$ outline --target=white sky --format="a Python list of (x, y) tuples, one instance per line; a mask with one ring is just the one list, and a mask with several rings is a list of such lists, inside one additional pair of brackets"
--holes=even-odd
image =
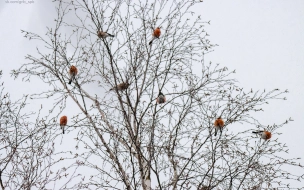
[(211, 20), (211, 25), (206, 30), (210, 35), (210, 41), (219, 45), (212, 54), (207, 57), (213, 62), (220, 63), (229, 68), (237, 71), (236, 78), (243, 87), (253, 88), (255, 90), (262, 89), (270, 90), (275, 88), (284, 89), (289, 89), (290, 93), (287, 96), (287, 101), (272, 101), (269, 105), (265, 107), (265, 113), (259, 114), (259, 118), (267, 124), (280, 123), (291, 116), (295, 121), (290, 123), (280, 131), (284, 133), (281, 137), (282, 142), (287, 142), (291, 150), (291, 153), (298, 157), (304, 155), (304, 142), (301, 132), (303, 127), (300, 122), (304, 115), (304, 102), (302, 98), (304, 94), (304, 0), (293, 1), (279, 0), (265, 1), (235, 0), (231, 1), (217, 0), (210, 0), (203, 3), (200, 10), (204, 20)]
[[(207, 55), (207, 60), (226, 66), (231, 70), (236, 69), (237, 73), (235, 77), (239, 82), (239, 86), (261, 90), (278, 88), (282, 90), (289, 89), (290, 93), (287, 96), (287, 101), (273, 100), (268, 106), (264, 107), (265, 112), (256, 115), (264, 125), (282, 122), (291, 117), (295, 120), (280, 130), (283, 134), (279, 136), (281, 142), (287, 143), (290, 149), (290, 157), (304, 157), (304, 143), (302, 131), (304, 127), (300, 122), (304, 115), (304, 75), (304, 0), (267, 0), (203, 0), (205, 1), (195, 8), (197, 13), (202, 15), (203, 20), (207, 21), (211, 20), (211, 25), (207, 25), (205, 29), (210, 36), (211, 43), (219, 45), (213, 53)], [(20, 31), (22, 29), (42, 34), (46, 33), (46, 26), (54, 24), (55, 13), (51, 1), (34, 0), (33, 4), (19, 4), (7, 3), (3, 0), (0, 4), (0, 22), (2, 26), (0, 32), (0, 55), (1, 59), (0, 66), (5, 76), (1, 80), (5, 82), (6, 91), (10, 92), (13, 98), (17, 98), (24, 94), (41, 91), (44, 87), (35, 81), (24, 83), (19, 79), (15, 81), (9, 77), (12, 69), (16, 69), (25, 61), (24, 56), (35, 52), (36, 43), (24, 38)], [(38, 105), (33, 104), (31, 108), (35, 109)]]

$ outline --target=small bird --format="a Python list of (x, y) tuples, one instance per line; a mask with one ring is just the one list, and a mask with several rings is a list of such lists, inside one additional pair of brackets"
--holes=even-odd
[(64, 128), (67, 124), (67, 116), (62, 116), (60, 119), (60, 127), (61, 127), (63, 131), (63, 135), (65, 133), (64, 130)]
[(115, 36), (106, 32), (100, 31), (98, 31), (97, 34), (98, 37), (101, 38), (106, 39), (104, 38), (111, 37), (115, 37)]
[(164, 94), (160, 91), (158, 96), (156, 100), (157, 103), (160, 104), (165, 103), (166, 102), (166, 98)]
[(262, 139), (267, 140), (271, 138), (272, 136), (271, 132), (265, 130), (263, 131), (254, 131), (251, 133), (259, 134), (260, 135)]
[(220, 117), (216, 119), (214, 123), (215, 131), (215, 135), (214, 136), (218, 135), (217, 134), (217, 132), (219, 129), (221, 133), (222, 131), (223, 126), (224, 128), (224, 122), (221, 117)]
[(149, 43), (150, 46), (154, 40), (155, 39), (160, 37), (161, 33), (160, 27), (157, 27), (153, 32), (152, 34), (153, 38), (152, 39)]
[(121, 83), (114, 87), (110, 89), (110, 91), (116, 89), (119, 91), (120, 91), (124, 90), (128, 88), (130, 84), (128, 82), (124, 83), (125, 82)]
[(216, 186), (209, 186), (211, 187), (206, 186), (202, 186), (199, 190), (210, 190), (214, 188)]
[(78, 70), (73, 64), (70, 68), (69, 72), (70, 78), (69, 83), (67, 84), (71, 84), (72, 80), (75, 79), (76, 74), (77, 76)]

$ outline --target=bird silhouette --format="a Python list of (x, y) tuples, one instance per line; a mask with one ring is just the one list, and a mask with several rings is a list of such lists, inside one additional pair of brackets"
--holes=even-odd
[(60, 127), (61, 127), (63, 131), (63, 135), (65, 133), (64, 128), (67, 124), (67, 116), (62, 116), (60, 119)]
[(69, 83), (67, 84), (71, 84), (72, 80), (75, 79), (76, 74), (77, 76), (78, 70), (73, 64), (70, 68), (69, 72), (70, 78)]
[(164, 94), (160, 91), (158, 96), (156, 100), (157, 103), (160, 104), (165, 103), (166, 102), (166, 98)]
[(272, 136), (271, 132), (265, 130), (263, 131), (254, 131), (251, 133), (259, 134), (261, 138), (262, 139), (267, 140), (271, 138)]
[(221, 133), (222, 131), (223, 126), (224, 128), (224, 122), (221, 117), (220, 117), (216, 119), (214, 123), (215, 131), (215, 135), (216, 137), (217, 133), (219, 129)]
[(115, 37), (115, 36), (106, 32), (100, 31), (98, 31), (97, 34), (98, 37), (101, 38), (106, 39), (104, 38), (111, 37)]
[(114, 87), (110, 89), (110, 91), (116, 89), (119, 91), (126, 90), (129, 86), (130, 85), (127, 81), (126, 83), (124, 82), (122, 83), (121, 83)]
[(160, 27), (157, 27), (153, 32), (152, 34), (153, 38), (152, 39), (149, 43), (150, 46), (154, 40), (160, 37), (161, 33)]

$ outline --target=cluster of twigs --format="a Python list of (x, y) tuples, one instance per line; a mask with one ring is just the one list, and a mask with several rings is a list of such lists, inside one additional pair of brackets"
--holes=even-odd
[[(26, 38), (37, 40), (42, 44), (37, 50), (37, 55), (26, 55), (28, 62), (12, 72), (15, 77), (22, 76), (24, 81), (30, 81), (33, 77), (49, 85), (49, 90), (30, 95), (32, 99), (52, 99), (54, 104), (46, 118), (38, 120), (29, 131), (22, 122), (24, 116), (18, 114), (17, 104), (1, 103), (1, 109), (12, 109), (12, 112), (1, 111), (11, 117), (10, 123), (1, 122), (1, 133), (5, 142), (2, 147), (0, 182), (2, 187), (30, 188), (36, 186), (43, 189), (181, 189), (248, 189), (289, 187), (289, 180), (301, 180), (304, 175), (294, 175), (284, 170), (284, 166), (304, 167), (292, 160), (280, 156), (289, 149), (278, 141), (279, 135), (276, 131), (287, 123), (267, 125), (260, 123), (251, 113), (263, 111), (263, 106), (273, 99), (284, 99), (283, 94), (288, 92), (276, 89), (272, 91), (255, 91), (237, 86), (237, 82), (232, 76), (234, 72), (225, 67), (205, 61), (205, 55), (211, 52), (216, 45), (210, 43), (203, 27), (211, 22), (203, 22), (200, 15), (196, 17), (191, 8), (201, 2), (195, 0), (171, 1), (137, 1), (77, 0), (69, 1), (57, 0), (57, 16), (54, 27), (48, 27), (45, 36), (22, 30)], [(56, 145), (52, 144), (63, 138), (58, 121), (67, 108), (67, 101), (72, 101), (79, 110), (73, 109), (73, 117), (69, 118), (64, 139), (72, 135), (75, 149), (54, 152)], [(257, 129), (267, 129), (274, 135), (270, 141), (261, 140), (250, 132)], [(219, 135), (214, 136), (214, 120), (220, 116), (225, 120), (225, 127)], [(14, 172), (16, 166), (27, 166), (34, 171), (21, 170), (31, 176), (25, 177)], [(68, 71), (72, 65), (77, 66), (78, 72), (70, 86)], [(153, 29), (160, 26), (162, 32), (160, 37), (149, 44), (152, 38)], [(166, 101), (161, 104), (155, 103), (160, 91), (166, 96)], [(116, 36), (109, 38), (101, 37), (100, 31)], [(127, 87), (121, 89), (116, 86), (127, 82)], [(32, 175), (37, 176), (31, 182)]]

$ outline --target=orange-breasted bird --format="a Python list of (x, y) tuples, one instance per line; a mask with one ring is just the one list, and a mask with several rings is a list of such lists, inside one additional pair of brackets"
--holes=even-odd
[(126, 83), (124, 82), (122, 83), (121, 83), (114, 87), (110, 89), (110, 91), (116, 89), (119, 91), (120, 91), (124, 90), (128, 88), (130, 84), (127, 82)]
[(97, 34), (98, 37), (101, 38), (106, 39), (104, 38), (111, 37), (115, 37), (115, 36), (106, 32), (100, 31), (98, 31)]
[(165, 103), (166, 102), (166, 98), (164, 94), (160, 91), (158, 96), (156, 100), (157, 103), (160, 104)]
[(217, 131), (220, 130), (221, 133), (222, 131), (223, 126), (224, 128), (224, 122), (221, 117), (220, 117), (216, 119), (214, 123), (215, 131), (215, 137), (217, 135)]
[(153, 38), (152, 39), (149, 43), (150, 46), (154, 40), (155, 39), (160, 37), (161, 33), (160, 27), (157, 27), (153, 32), (152, 34)]
[(260, 135), (262, 139), (267, 140), (271, 138), (272, 136), (271, 132), (265, 130), (263, 131), (254, 131), (251, 133), (259, 134)]
[(63, 131), (63, 135), (65, 133), (64, 130), (64, 128), (67, 124), (67, 116), (62, 116), (60, 119), (60, 127), (61, 127)]
[(70, 78), (69, 83), (67, 84), (71, 84), (72, 80), (75, 79), (76, 74), (77, 76), (78, 70), (73, 64), (70, 68), (69, 72)]

